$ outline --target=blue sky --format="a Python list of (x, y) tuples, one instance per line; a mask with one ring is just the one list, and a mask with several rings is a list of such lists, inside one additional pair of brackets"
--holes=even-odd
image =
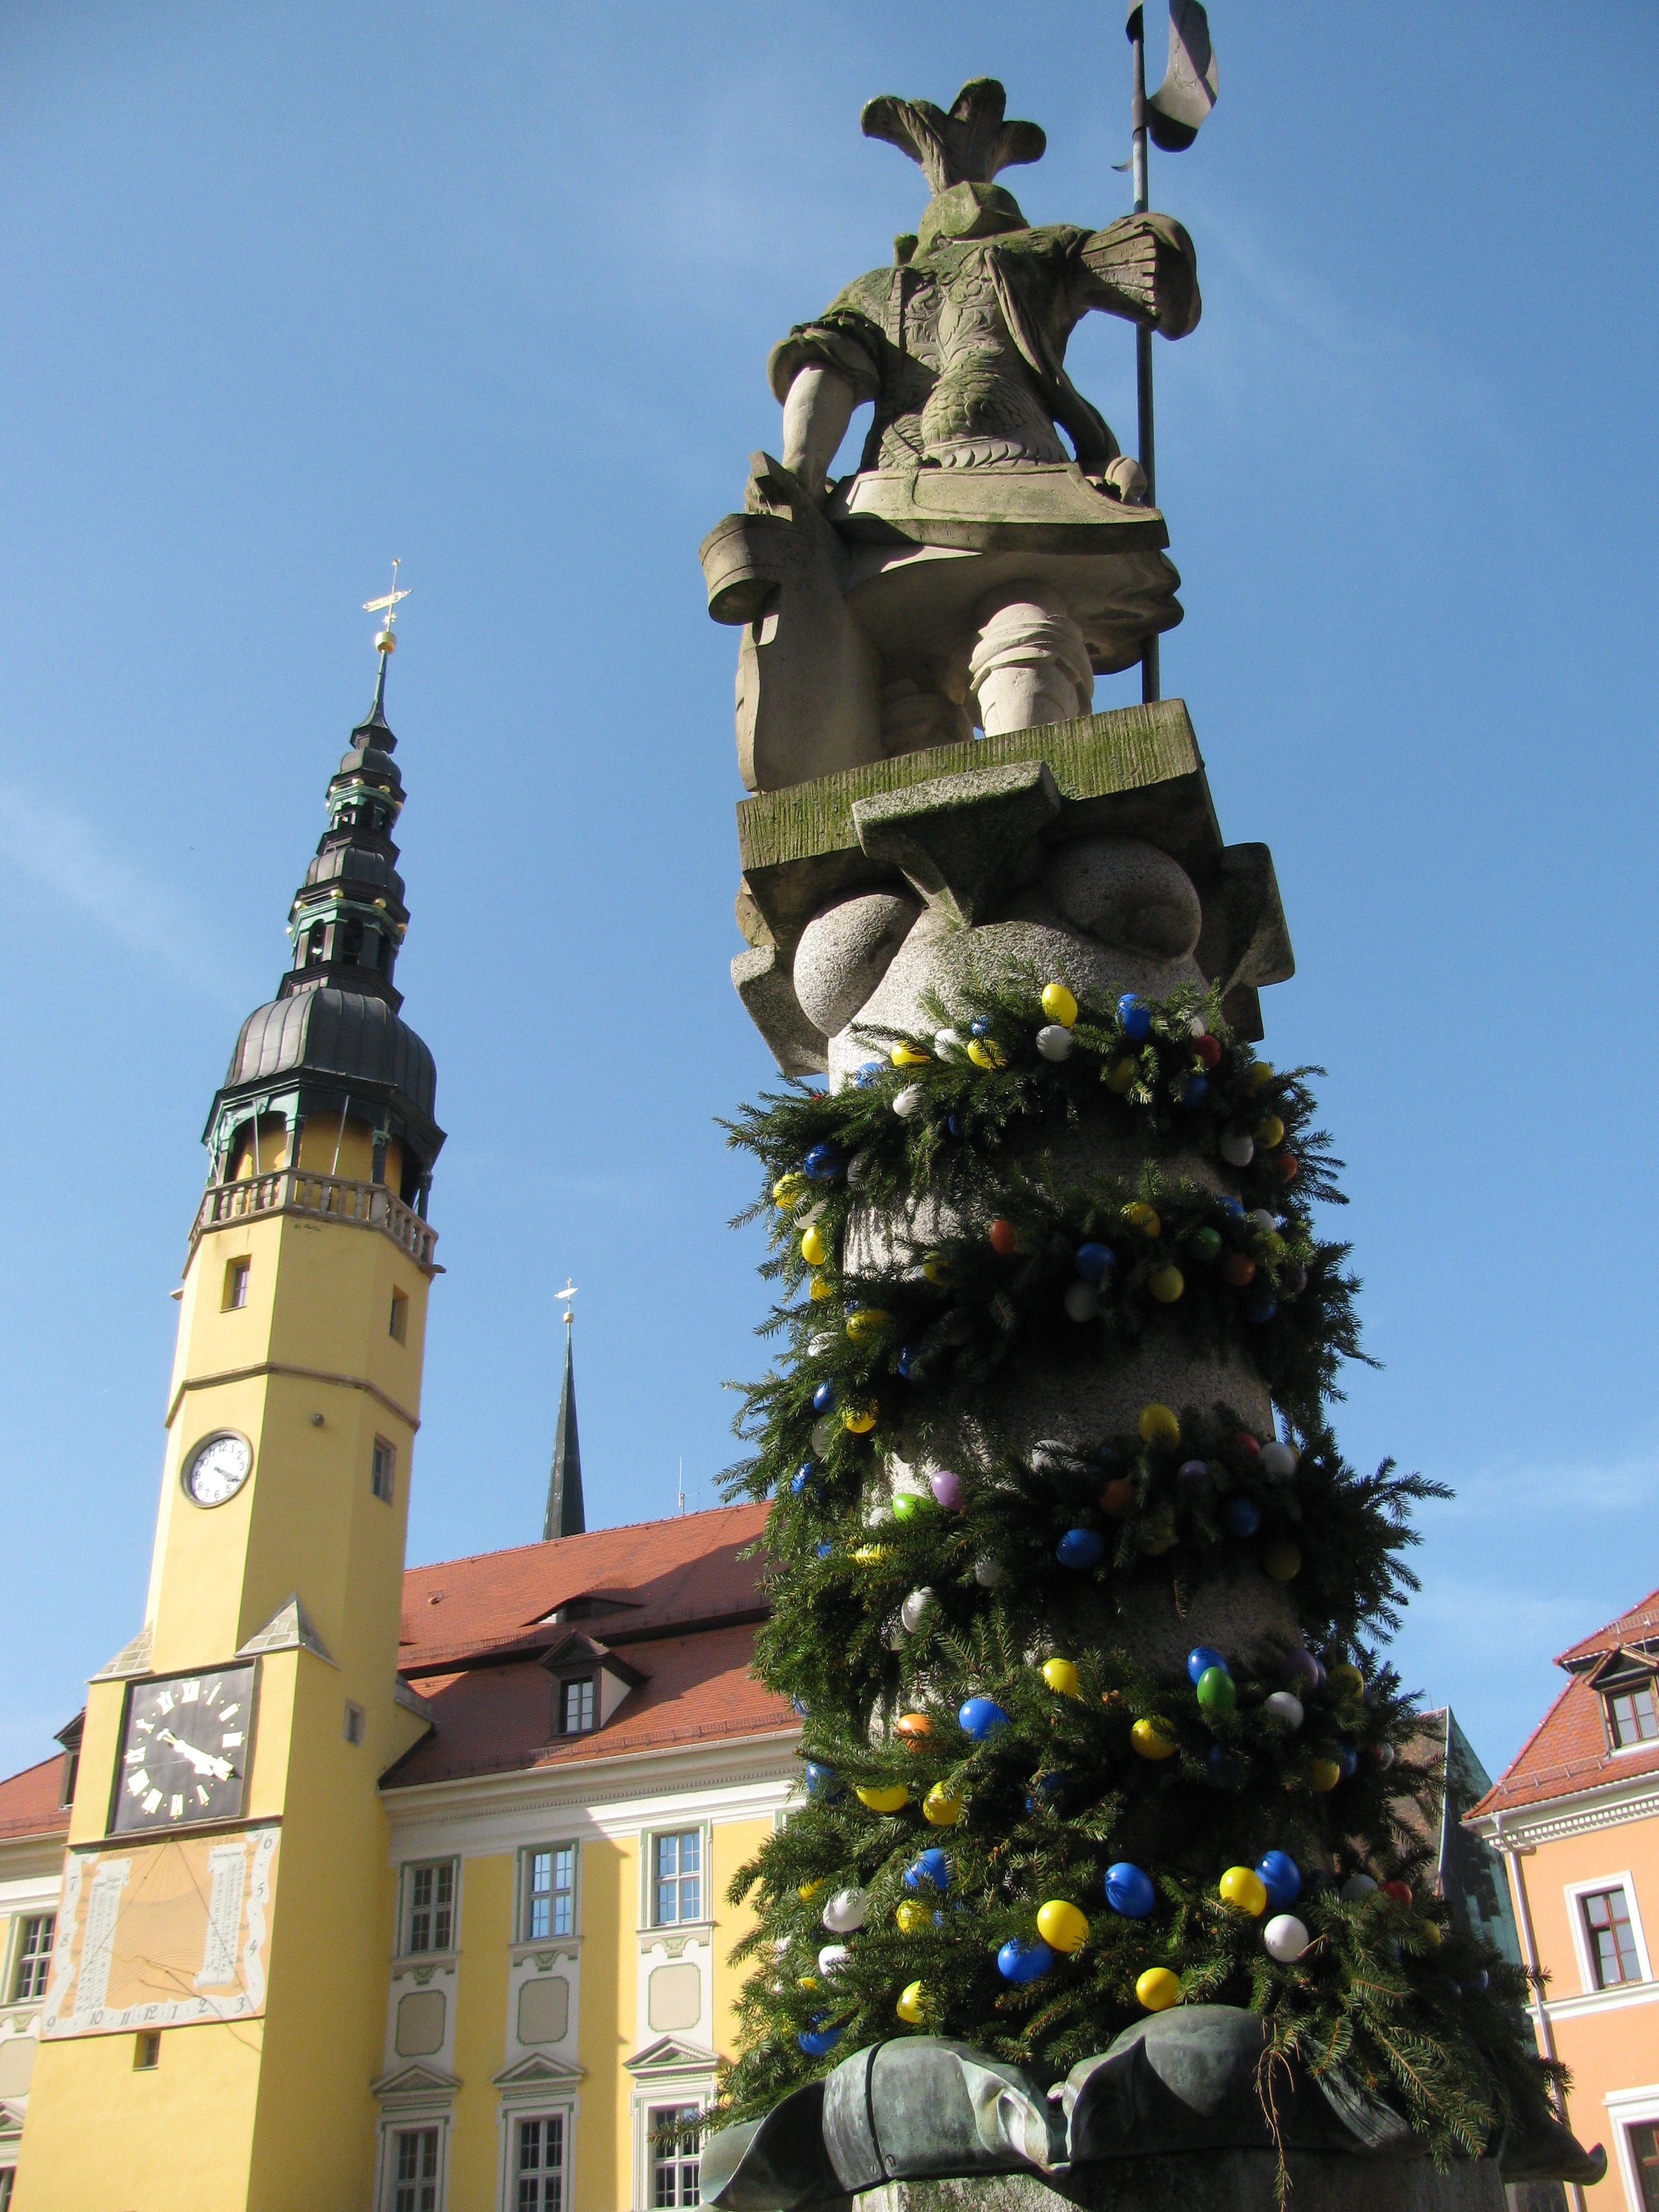
[[(767, 346), (913, 227), (923, 198), (915, 168), (856, 130), (860, 102), (883, 90), (947, 100), (967, 76), (999, 74), (1051, 152), (1011, 179), (1032, 220), (1107, 220), (1124, 210), (1127, 56), (1117, 11), (1058, 0), (610, 6), (14, 5), (0, 19), (0, 972), (7, 1079), (0, 1092), (0, 1453), (6, 1508), (0, 1768), (34, 1759), (143, 1613), (179, 1266), (204, 1164), (197, 1139), (242, 1015), (276, 986), (288, 900), (319, 834), (322, 788), (374, 680), (365, 599), (399, 553), (412, 588), (389, 702), (410, 794), (400, 835), (414, 919), (398, 979), (439, 1063), (441, 1256), (414, 1486), (412, 1560), (487, 1549), (538, 1534), (557, 1389), (556, 1286), (577, 1281), (579, 1395), (591, 1522), (673, 1511), (679, 1459), (694, 1503), (733, 1454), (722, 1379), (755, 1368), (756, 1245), (724, 1225), (749, 1193), (714, 1119), (767, 1084), (769, 1062), (732, 996), (732, 636), (705, 618), (695, 550), (779, 425), (763, 375)], [(1638, 0), (1489, 10), (1216, 3), (1221, 104), (1191, 154), (1154, 160), (1154, 195), (1196, 238), (1206, 305), (1200, 331), (1159, 356), (1159, 483), (1188, 614), (1164, 650), (1165, 689), (1188, 700), (1227, 836), (1272, 843), (1300, 964), (1266, 1002), (1271, 1055), (1323, 1065), (1377, 1371), (1354, 1375), (1340, 1429), (1357, 1462), (1393, 1454), (1458, 1490), (1429, 1514), (1401, 1665), (1498, 1768), (1553, 1694), (1552, 1654), (1657, 1584), (1652, 635), (1657, 15)], [(1100, 318), (1073, 341), (1073, 374), (1133, 445), (1133, 340)]]

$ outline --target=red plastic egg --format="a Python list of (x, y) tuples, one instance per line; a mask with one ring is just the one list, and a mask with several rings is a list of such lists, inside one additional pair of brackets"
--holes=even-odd
[(1117, 1478), (1108, 1483), (1101, 1495), (1100, 1503), (1103, 1510), (1112, 1517), (1120, 1518), (1126, 1516), (1133, 1508), (1134, 1502), (1133, 1485), (1123, 1478)]
[(1395, 1881), (1382, 1885), (1382, 1893), (1404, 1905), (1410, 1905), (1412, 1901), (1412, 1892), (1409, 1885), (1401, 1881)]
[(1257, 1440), (1247, 1431), (1236, 1432), (1234, 1441), (1236, 1445), (1251, 1459), (1260, 1459), (1261, 1447)]
[(1194, 1051), (1205, 1067), (1212, 1070), (1218, 1066), (1222, 1057), (1222, 1048), (1218, 1041), (1212, 1036), (1206, 1035), (1194, 1041)]
[(1234, 1287), (1244, 1287), (1252, 1281), (1256, 1273), (1255, 1262), (1245, 1254), (1235, 1252), (1225, 1255), (1220, 1263), (1220, 1271), (1224, 1280)]
[(998, 1218), (989, 1226), (989, 1241), (994, 1250), (1000, 1255), (1012, 1255), (1018, 1249), (1018, 1236), (1014, 1224), (1005, 1218)]
[(1296, 1156), (1288, 1152), (1281, 1155), (1278, 1164), (1284, 1180), (1288, 1182), (1294, 1180), (1298, 1171), (1299, 1164)]

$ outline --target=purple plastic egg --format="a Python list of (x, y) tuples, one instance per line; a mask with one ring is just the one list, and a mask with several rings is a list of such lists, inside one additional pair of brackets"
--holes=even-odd
[(930, 1475), (930, 1486), (936, 1502), (945, 1510), (959, 1512), (963, 1507), (963, 1486), (960, 1476), (954, 1472), (940, 1469)]

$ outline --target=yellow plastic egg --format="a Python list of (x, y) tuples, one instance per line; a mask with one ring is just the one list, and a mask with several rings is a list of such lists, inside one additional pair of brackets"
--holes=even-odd
[(1341, 1662), (1329, 1668), (1328, 1679), (1332, 1688), (1356, 1699), (1363, 1698), (1365, 1686), (1363, 1676), (1358, 1668), (1347, 1662)]
[(907, 1899), (896, 1907), (895, 1916), (896, 1925), (902, 1934), (911, 1936), (923, 1932), (931, 1923), (931, 1910), (919, 1903)]
[(1135, 1228), (1150, 1239), (1158, 1237), (1161, 1231), (1161, 1218), (1152, 1206), (1144, 1202), (1133, 1202), (1122, 1208), (1122, 1218), (1127, 1224)]
[(1138, 1533), (1138, 1542), (1142, 1552), (1152, 1556), (1158, 1556), (1174, 1548), (1178, 1540), (1178, 1533), (1172, 1519), (1166, 1520), (1149, 1516), (1141, 1525)]
[(1107, 1087), (1116, 1095), (1123, 1096), (1135, 1079), (1136, 1067), (1133, 1060), (1124, 1058), (1114, 1063), (1106, 1078)]
[(894, 1045), (890, 1052), (891, 1064), (898, 1067), (913, 1066), (927, 1063), (931, 1059), (931, 1054), (906, 1042), (902, 1042)]
[(994, 1039), (985, 1037), (973, 1039), (967, 1047), (968, 1058), (975, 1065), (987, 1071), (1006, 1066), (1006, 1056)]
[(1180, 2002), (1182, 1992), (1179, 1979), (1170, 1969), (1155, 1967), (1144, 1971), (1136, 1980), (1135, 1991), (1137, 1999), (1146, 2010), (1156, 2012), (1172, 2008)]
[(1443, 1941), (1443, 1932), (1438, 1923), (1428, 1919), (1420, 1923), (1416, 1931), (1421, 1940), (1427, 1943), (1431, 1949), (1438, 1949)]
[(877, 1415), (875, 1408), (869, 1406), (848, 1406), (842, 1413), (843, 1425), (849, 1432), (865, 1435), (873, 1429), (876, 1424)]
[(1237, 1865), (1227, 1869), (1220, 1878), (1218, 1890), (1223, 1900), (1253, 1917), (1259, 1917), (1265, 1911), (1267, 1902), (1267, 1891), (1260, 1876), (1249, 1866)]
[(820, 1986), (816, 1977), (809, 1976), (801, 1978), (797, 1984), (798, 1988), (804, 1991), (814, 1991)]
[(921, 1264), (921, 1270), (926, 1281), (935, 1286), (941, 1286), (948, 1281), (951, 1273), (951, 1264), (947, 1255), (935, 1251), (926, 1254)]
[(1277, 1116), (1269, 1115), (1254, 1132), (1254, 1139), (1258, 1148), (1273, 1149), (1283, 1141), (1285, 1132), (1283, 1121)]
[(1143, 1441), (1149, 1444), (1158, 1443), (1172, 1445), (1179, 1443), (1181, 1431), (1178, 1420), (1172, 1410), (1154, 1401), (1143, 1407), (1139, 1419), (1139, 1432)]
[(854, 1563), (866, 1566), (873, 1566), (880, 1564), (890, 1556), (890, 1547), (878, 1544), (867, 1544), (857, 1547), (852, 1553)]
[(819, 1880), (800, 1886), (798, 1889), (797, 1895), (802, 1902), (811, 1902), (825, 1887), (824, 1881)]
[(1325, 1793), (1335, 1790), (1341, 1779), (1341, 1768), (1334, 1760), (1316, 1758), (1310, 1763), (1310, 1779), (1316, 1792)]
[(796, 1172), (785, 1174), (773, 1187), (772, 1195), (775, 1202), (781, 1210), (791, 1209), (807, 1188), (807, 1180), (805, 1176)]
[(815, 1273), (811, 1279), (810, 1291), (811, 1299), (815, 1302), (822, 1302), (834, 1296), (834, 1285), (829, 1279), (821, 1274)]
[(897, 1784), (883, 1787), (855, 1787), (855, 1795), (860, 1802), (869, 1809), (880, 1814), (891, 1814), (902, 1809), (908, 1802), (908, 1790), (905, 1785)]
[(1261, 1089), (1273, 1079), (1274, 1070), (1270, 1063), (1261, 1061), (1255, 1064), (1251, 1068), (1246, 1080), (1245, 1088), (1248, 1093), (1254, 1094)]
[(1152, 1297), (1160, 1303), (1170, 1305), (1181, 1297), (1184, 1290), (1184, 1278), (1180, 1270), (1172, 1265), (1157, 1271), (1149, 1279), (1148, 1287)]
[(892, 1316), (883, 1309), (866, 1308), (856, 1310), (847, 1316), (847, 1334), (855, 1341), (860, 1341), (877, 1334), (891, 1323)]
[(908, 2024), (920, 2024), (923, 2017), (922, 1999), (922, 1984), (918, 1980), (906, 1986), (895, 2004), (896, 2016)]
[(1050, 1021), (1069, 1030), (1075, 1023), (1079, 1012), (1078, 1002), (1067, 987), (1059, 981), (1052, 981), (1044, 987), (1041, 995), (1042, 1010)]
[(1055, 1656), (1045, 1662), (1042, 1670), (1046, 1685), (1055, 1693), (1075, 1698), (1080, 1696), (1080, 1685), (1077, 1668), (1074, 1663), (1065, 1658)]
[(1065, 1900), (1050, 1900), (1039, 1908), (1036, 1919), (1039, 1936), (1053, 1949), (1066, 1954), (1078, 1952), (1088, 1936), (1090, 1921), (1077, 1906)]
[(817, 1224), (813, 1224), (805, 1230), (801, 1237), (800, 1247), (802, 1256), (809, 1266), (817, 1267), (823, 1263), (827, 1255), (827, 1249), (822, 1234)]
[(923, 1816), (929, 1824), (937, 1826), (952, 1826), (960, 1820), (963, 1807), (960, 1800), (953, 1796), (939, 1784), (936, 1784), (928, 1790), (922, 1804)]
[(1269, 1544), (1262, 1556), (1262, 1569), (1270, 1578), (1284, 1583), (1294, 1579), (1301, 1571), (1302, 1557), (1298, 1546), (1286, 1539), (1279, 1539)]
[(1150, 1760), (1158, 1761), (1174, 1756), (1179, 1747), (1169, 1722), (1158, 1718), (1146, 1717), (1135, 1721), (1131, 1730), (1132, 1748), (1140, 1756)]

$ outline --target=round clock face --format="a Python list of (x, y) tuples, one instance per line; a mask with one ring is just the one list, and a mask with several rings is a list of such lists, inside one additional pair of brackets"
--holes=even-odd
[(246, 1438), (234, 1432), (223, 1432), (208, 1438), (196, 1447), (187, 1462), (182, 1482), (186, 1493), (198, 1506), (213, 1507), (234, 1497), (246, 1479), (252, 1464), (252, 1448)]

